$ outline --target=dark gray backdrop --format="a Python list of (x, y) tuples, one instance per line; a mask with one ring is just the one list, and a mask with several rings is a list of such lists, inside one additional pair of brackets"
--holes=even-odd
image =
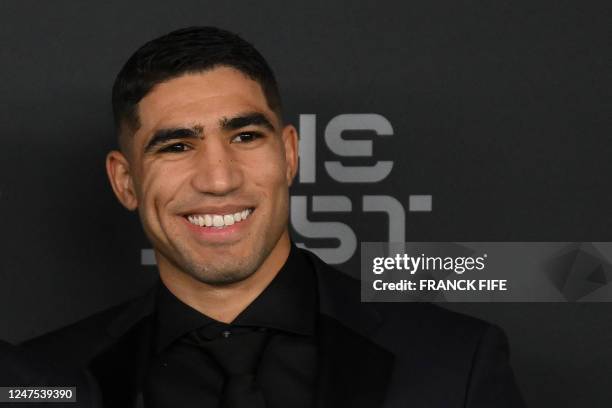
[[(130, 53), (146, 40), (181, 26), (200, 24), (217, 25), (238, 32), (255, 44), (273, 65), (281, 85), (288, 120), (297, 123), (300, 114), (317, 114), (317, 182), (295, 185), (293, 195), (344, 195), (354, 204), (350, 213), (308, 213), (309, 220), (343, 222), (363, 241), (386, 241), (389, 222), (384, 214), (362, 212), (362, 195), (391, 195), (405, 206), (406, 241), (612, 241), (610, 87), (610, 7), (604, 2), (420, 1), (408, 2), (213, 2), (209, 1), (137, 2), (3, 1), (0, 5), (1, 100), (0, 227), (2, 231), (0, 265), (0, 338), (17, 342), (76, 320), (141, 292), (154, 280), (155, 268), (141, 265), (141, 248), (148, 248), (135, 215), (124, 211), (113, 199), (103, 171), (104, 153), (114, 145), (110, 111), (110, 90), (114, 76)], [(512, 349), (512, 361), (523, 392), (530, 406), (603, 407), (612, 403), (612, 304), (456, 304), (447, 306), (498, 323), (508, 332)], [(391, 137), (362, 136), (374, 141), (374, 158), (343, 158), (334, 154), (322, 140), (326, 124), (336, 115), (378, 113), (389, 121), (394, 131)], [(393, 173), (378, 183), (337, 183), (325, 173), (322, 162), (332, 160), (369, 166), (377, 160), (394, 160)], [(432, 212), (408, 212), (408, 195), (425, 194), (433, 196)], [(336, 239), (308, 239), (294, 230), (294, 238), (311, 246), (337, 247)], [(356, 256), (339, 267), (350, 275), (358, 276)]]

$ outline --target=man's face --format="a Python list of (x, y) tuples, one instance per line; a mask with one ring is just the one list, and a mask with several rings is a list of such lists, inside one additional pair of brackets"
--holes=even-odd
[(292, 126), (283, 127), (278, 117), (269, 107), (260, 85), (235, 69), (220, 67), (201, 73), (184, 75), (158, 85), (137, 104), (140, 126), (133, 136), (125, 164), (125, 171), (113, 167), (123, 157), (115, 151), (115, 164), (107, 164), (115, 192), (126, 207), (138, 210), (145, 231), (155, 249), (159, 266), (178, 269), (204, 283), (219, 284), (239, 282), (254, 273), (283, 239), (288, 240), (288, 188), (295, 174), (297, 158), (297, 136)]

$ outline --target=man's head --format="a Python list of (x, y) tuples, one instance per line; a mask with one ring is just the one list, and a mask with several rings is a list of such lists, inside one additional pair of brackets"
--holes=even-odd
[(281, 102), (277, 84), (273, 72), (261, 54), (249, 43), (235, 34), (215, 27), (191, 27), (177, 30), (155, 39), (143, 45), (129, 58), (119, 73), (113, 86), (112, 95), (113, 114), (120, 146), (124, 152), (129, 145), (129, 136), (139, 128), (138, 104), (156, 85), (184, 74), (202, 72), (221, 66), (228, 66), (240, 71), (251, 79), (259, 83), (270, 108), (281, 118)]
[(121, 151), (112, 151), (107, 158), (107, 170), (115, 193), (125, 208), (138, 210), (145, 232), (153, 244), (160, 267), (182, 272), (204, 283), (219, 284), (238, 282), (250, 276), (272, 257), (279, 256), (280, 247), (288, 247), (288, 188), (295, 174), (297, 163), (297, 136), (294, 126), (283, 126), (277, 85), (272, 72), (263, 58), (250, 44), (233, 34), (216, 28), (203, 27), (178, 30), (145, 44), (130, 58), (117, 77), (113, 90), (113, 107)]

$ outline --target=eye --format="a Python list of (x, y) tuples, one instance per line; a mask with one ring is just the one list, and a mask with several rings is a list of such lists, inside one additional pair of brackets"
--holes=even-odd
[(253, 141), (263, 136), (260, 133), (256, 132), (245, 132), (237, 135), (232, 139), (232, 142), (243, 143), (248, 143)]
[(168, 153), (178, 153), (186, 151), (190, 148), (187, 144), (183, 143), (173, 143), (160, 149), (159, 152)]

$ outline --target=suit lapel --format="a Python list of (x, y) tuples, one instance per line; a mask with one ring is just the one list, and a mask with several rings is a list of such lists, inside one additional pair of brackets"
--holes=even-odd
[(384, 401), (393, 363), (393, 355), (366, 338), (352, 331), (328, 316), (321, 315), (319, 325), (319, 348), (320, 358), (318, 394), (318, 408), (332, 408), (344, 406), (358, 408), (371, 408), (380, 407)]
[(358, 282), (330, 267), (310, 252), (305, 251), (316, 272), (319, 290), (320, 315), (318, 326), (319, 349), (320, 357), (318, 395), (318, 408), (329, 408), (343, 406), (376, 408), (383, 404), (393, 368), (394, 355), (370, 339), (382, 323), (382, 318), (373, 305), (360, 302), (360, 290)]
[(156, 286), (144, 296), (128, 304), (108, 326), (108, 333), (112, 339), (107, 347), (93, 359), (89, 369), (100, 385), (105, 406), (114, 407), (134, 407), (141, 399), (142, 383), (153, 339), (154, 321), (153, 315), (155, 296), (158, 287)]

